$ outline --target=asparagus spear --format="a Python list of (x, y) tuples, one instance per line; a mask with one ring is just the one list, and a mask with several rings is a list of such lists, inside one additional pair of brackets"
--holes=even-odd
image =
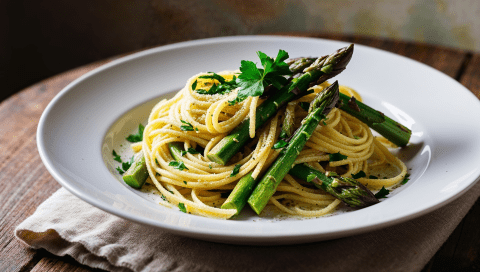
[(355, 99), (344, 94), (340, 93), (340, 108), (366, 124), (390, 141), (398, 146), (402, 147), (407, 145), (412, 133), (411, 130), (399, 123), (386, 116), (381, 112), (374, 109)]
[(182, 143), (176, 142), (169, 142), (168, 145), (170, 152), (172, 156), (177, 162), (181, 162), (182, 152), (184, 150), (181, 144)]
[(292, 167), (294, 161), (318, 125), (332, 109), (338, 101), (339, 97), (338, 82), (336, 81), (317, 96), (310, 105), (309, 112), (302, 122), (301, 126), (294, 134), (286, 147), (284, 148), (279, 156), (260, 181), (249, 198), (248, 203), (258, 215), (266, 205), (270, 198), (275, 192), (277, 187)]
[(247, 200), (254, 188), (256, 183), (255, 179), (251, 176), (253, 172), (250, 172), (239, 180), (237, 184), (226, 200), (221, 207), (223, 209), (236, 209), (238, 215), (243, 208), (247, 202)]
[[(260, 105), (256, 110), (256, 115), (255, 128), (258, 129), (267, 122), (269, 118), (274, 116), (279, 108), (298, 97), (300, 95), (305, 94), (310, 84), (320, 84), (328, 79), (337, 75), (345, 69), (353, 54), (353, 44), (340, 49), (328, 56), (321, 57), (315, 60), (315, 62), (305, 69), (303, 73), (298, 77), (293, 79), (290, 83), (286, 85)], [(210, 160), (218, 163), (224, 165), (242, 148), (249, 139), (249, 127), (250, 121), (247, 117), (243, 122), (238, 125), (230, 134), (222, 139), (207, 155)]]
[(327, 175), (304, 164), (296, 164), (288, 173), (305, 181), (312, 182), (316, 187), (324, 190), (351, 207), (358, 208), (363, 208), (375, 204), (379, 202), (372, 192), (365, 187), (365, 186), (354, 179), (345, 177), (335, 176), (335, 174), (327, 176)]
[(140, 189), (143, 185), (148, 177), (148, 172), (143, 152), (140, 152), (135, 155), (134, 160), (134, 161), (128, 170), (124, 173), (122, 177), (125, 183), (134, 188)]

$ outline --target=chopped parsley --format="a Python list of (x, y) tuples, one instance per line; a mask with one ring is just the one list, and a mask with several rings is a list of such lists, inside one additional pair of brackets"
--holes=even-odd
[(113, 150), (112, 153), (113, 157), (114, 155), (114, 160), (121, 163), (122, 162), (121, 157), (117, 154), (115, 150)]
[(338, 153), (329, 154), (329, 161), (331, 162), (335, 161), (339, 161), (344, 160), (348, 158), (349, 157), (342, 154), (340, 152), (336, 152)]
[(130, 168), (134, 161), (134, 156), (132, 156), (130, 160), (131, 161), (123, 162), (122, 163), (122, 168), (125, 172), (126, 171)]
[(273, 145), (272, 149), (279, 149), (284, 147), (287, 146), (288, 143), (285, 141), (281, 139), (278, 142)]
[(118, 167), (115, 169), (119, 172), (118, 173), (122, 175), (130, 168), (134, 161), (134, 156), (131, 157), (129, 161), (123, 162), (120, 155), (117, 154), (115, 150), (112, 150), (112, 155), (114, 156), (114, 160), (122, 164), (122, 167)]
[(171, 161), (169, 164), (169, 166), (173, 166), (174, 168), (179, 170), (182, 171), (186, 169), (187, 170), (189, 170), (185, 165), (183, 161), (177, 162), (179, 161)]
[[(233, 80), (227, 81), (221, 76), (215, 73), (211, 72), (210, 71), (211, 75), (207, 75), (201, 76), (198, 78), (206, 79), (210, 79), (217, 80), (220, 84), (213, 83), (209, 90), (202, 90), (204, 89), (195, 90), (194, 86), (192, 84), (192, 89), (194, 89), (197, 93), (202, 94), (207, 94), (211, 95), (216, 94), (226, 94), (230, 92), (234, 89), (238, 87), (237, 82), (236, 83), (237, 79), (236, 76), (233, 76)], [(196, 80), (194, 83), (196, 88)]]
[(382, 187), (379, 192), (377, 192), (374, 196), (378, 199), (382, 198), (386, 198), (386, 196), (391, 192), (383, 186)]
[(185, 207), (184, 203), (179, 203), (178, 206), (181, 212), (187, 213), (186, 207)]
[(408, 182), (410, 178), (409, 179), (410, 175), (410, 174), (407, 173), (404, 178), (402, 182), (401, 183), (402, 185), (407, 183)]
[(193, 126), (189, 123), (183, 120), (179, 120), (185, 125), (181, 125), (180, 128), (181, 130), (186, 131), (194, 131), (194, 130)]
[(124, 171), (119, 167), (116, 168), (116, 169), (120, 175), (123, 175), (124, 173)]
[(143, 139), (143, 135), (144, 129), (145, 127), (141, 124), (139, 124), (138, 129), (138, 133), (136, 134), (132, 134), (127, 137), (126, 140), (133, 143), (137, 142), (141, 142)]
[(235, 177), (239, 172), (241, 166), (239, 163), (237, 166), (236, 164), (230, 176), (231, 177)]
[(360, 171), (356, 174), (351, 174), (352, 178), (355, 179), (366, 177), (366, 173), (365, 172), (361, 170), (362, 171)]

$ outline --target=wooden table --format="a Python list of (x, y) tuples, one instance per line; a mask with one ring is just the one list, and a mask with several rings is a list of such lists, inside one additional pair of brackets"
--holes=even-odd
[[(39, 119), (46, 106), (59, 91), (79, 76), (112, 60), (109, 59), (81, 67), (50, 78), (21, 91), (0, 103), (0, 178), (2, 186), (0, 193), (1, 204), (0, 217), (0, 271), (96, 271), (79, 264), (70, 257), (57, 257), (43, 250), (31, 250), (14, 238), (13, 231), (16, 226), (35, 211), (37, 207), (60, 187), (43, 165), (36, 148), (36, 130)], [(317, 37), (340, 40), (367, 45), (403, 55), (426, 64), (442, 72), (458, 81), (480, 98), (480, 54), (430, 45), (355, 36), (325, 35), (314, 35), (310, 34), (297, 34), (295, 35)], [(422, 271), (460, 271), (471, 270), (480, 271), (480, 202), (478, 199), (468, 214), (433, 258)]]

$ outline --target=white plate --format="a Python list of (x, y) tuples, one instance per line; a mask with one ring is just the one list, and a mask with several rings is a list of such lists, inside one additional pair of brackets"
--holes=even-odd
[[(401, 155), (411, 170), (411, 180), (379, 204), (363, 209), (320, 218), (300, 220), (273, 220), (248, 214), (237, 220), (216, 220), (188, 214), (161, 206), (155, 200), (125, 185), (114, 169), (118, 165), (111, 156), (112, 148), (120, 148), (124, 137), (135, 130), (139, 122), (145, 121), (154, 99), (180, 89), (192, 75), (204, 71), (218, 71), (238, 68), (242, 59), (258, 62), (255, 52), (259, 50), (275, 56), (279, 49), (285, 49), (292, 57), (326, 55), (347, 44), (342, 42), (319, 39), (253, 36), (243, 36), (200, 40), (169, 45), (141, 52), (112, 62), (85, 75), (71, 83), (52, 100), (42, 115), (37, 132), (38, 149), (45, 166), (59, 183), (78, 197), (99, 208), (126, 219), (161, 228), (178, 234), (206, 240), (242, 244), (285, 244), (309, 242), (336, 238), (373, 230), (402, 222), (427, 213), (455, 199), (473, 185), (480, 174), (480, 122), (471, 122), (473, 116), (480, 116), (480, 104), (477, 98), (453, 79), (425, 65), (398, 55), (355, 44), (355, 52), (347, 69), (337, 77), (339, 83), (353, 87), (363, 95), (365, 102), (404, 124), (413, 130), (411, 145), (402, 151)], [(138, 107), (149, 102), (149, 107)]]

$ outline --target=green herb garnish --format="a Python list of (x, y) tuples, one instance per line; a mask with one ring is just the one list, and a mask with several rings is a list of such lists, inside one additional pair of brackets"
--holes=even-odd
[[(209, 90), (205, 90), (201, 89), (195, 91), (200, 94), (206, 94), (210, 95), (217, 94), (226, 94), (238, 87), (236, 80), (237, 80), (236, 76), (233, 76), (232, 80), (228, 81), (227, 81), (221, 76), (215, 73), (211, 72), (208, 72), (212, 74), (210, 75), (199, 76), (199, 78), (207, 79), (211, 79), (219, 81), (220, 84), (213, 83)], [(193, 89), (193, 84), (192, 87)]]
[(181, 212), (187, 213), (186, 207), (185, 207), (184, 203), (179, 203), (178, 206)]
[(141, 124), (139, 124), (138, 129), (138, 133), (136, 134), (132, 134), (127, 137), (126, 140), (133, 143), (137, 142), (141, 142), (143, 139), (143, 135), (144, 129), (145, 127)]
[(121, 163), (122, 162), (121, 157), (117, 154), (115, 150), (112, 150), (112, 155), (114, 156), (114, 160)]
[(349, 157), (342, 154), (340, 152), (336, 152), (338, 153), (329, 154), (329, 161), (331, 162), (335, 161), (339, 161), (344, 160), (348, 158)]
[(187, 170), (189, 170), (185, 165), (183, 161), (177, 162), (179, 161), (171, 161), (169, 164), (169, 166), (173, 166), (174, 168), (179, 170), (182, 171), (186, 169)]
[(401, 183), (402, 185), (407, 183), (408, 182), (410, 178), (409, 179), (410, 175), (411, 174), (407, 173), (404, 178), (402, 182)]
[(236, 164), (230, 176), (231, 177), (232, 177), (236, 176), (239, 172), (241, 166), (239, 163), (237, 166)]
[(386, 196), (391, 192), (383, 186), (380, 190), (380, 191), (375, 194), (374, 196), (378, 199), (382, 198), (386, 198)]
[(238, 102), (242, 101), (249, 96), (259, 96), (263, 95), (266, 87), (271, 85), (278, 89), (279, 89), (288, 82), (284, 76), (292, 74), (288, 65), (284, 61), (289, 57), (287, 52), (283, 50), (279, 50), (276, 58), (272, 59), (263, 52), (259, 51), (257, 53), (263, 67), (263, 69), (259, 69), (254, 62), (250, 61), (242, 60), (240, 69), (241, 73), (236, 81), (239, 87), (237, 96), (233, 101), (229, 101), (230, 106)]
[(366, 177), (366, 173), (364, 171), (360, 171), (356, 174), (351, 174), (352, 176), (352, 178), (356, 179)]
[(131, 161), (123, 162), (122, 163), (122, 168), (125, 172), (126, 171), (130, 168), (134, 161), (134, 156), (132, 156), (130, 160)]
[(123, 175), (124, 173), (124, 171), (119, 167), (116, 168), (116, 169), (120, 175)]
[(181, 125), (180, 128), (181, 130), (186, 131), (194, 131), (194, 130), (193, 126), (189, 123), (183, 120), (179, 120), (185, 125)]

